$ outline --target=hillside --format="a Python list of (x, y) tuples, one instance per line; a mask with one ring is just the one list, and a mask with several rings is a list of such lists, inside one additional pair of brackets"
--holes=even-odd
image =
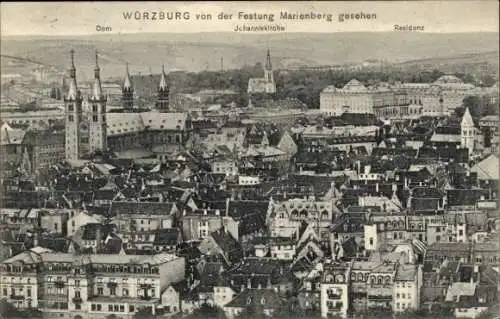
[(385, 59), (389, 62), (396, 63), (412, 60), (439, 59), (454, 55), (481, 54), (485, 52), (498, 52), (498, 33), (439, 34), (399, 32), (362, 32), (358, 33), (320, 33), (255, 34), (225, 33), (171, 34), (172, 33), (82, 36), (70, 38), (66, 37), (2, 37), (1, 53), (36, 60), (48, 65), (66, 68), (69, 62), (69, 49), (73, 48), (76, 52), (75, 60), (79, 69), (79, 77), (88, 78), (92, 76), (94, 52), (97, 47), (101, 55), (101, 62), (104, 76), (115, 76), (123, 74), (125, 61), (129, 62), (132, 73), (149, 73), (150, 67), (153, 73), (158, 73), (164, 62), (168, 71), (177, 70), (198, 71), (207, 69), (214, 70), (220, 69), (220, 58), (224, 59), (224, 68), (236, 68), (264, 61), (266, 47), (271, 47), (274, 68), (283, 68), (290, 64), (297, 65), (328, 65), (364, 61), (370, 59)]

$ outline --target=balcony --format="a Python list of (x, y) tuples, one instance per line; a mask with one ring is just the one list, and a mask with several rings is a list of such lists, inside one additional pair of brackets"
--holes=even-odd
[(342, 309), (343, 305), (343, 303), (342, 302), (338, 303), (329, 302), (328, 304), (327, 302), (327, 307), (329, 311), (340, 311)]
[(108, 288), (115, 288), (119, 285), (115, 282), (108, 282), (107, 285)]
[(341, 295), (336, 293), (331, 292), (327, 292), (328, 299), (334, 299), (336, 300), (341, 299)]
[(373, 300), (391, 300), (393, 299), (392, 295), (368, 295), (368, 299)]
[(12, 294), (10, 295), (10, 299), (15, 300), (24, 300), (25, 298), (25, 296)]
[(76, 304), (77, 303), (82, 303), (83, 301), (81, 297), (74, 297), (73, 299), (72, 297), (72, 302)]
[(140, 284), (140, 288), (143, 289), (149, 289), (153, 288), (152, 284)]

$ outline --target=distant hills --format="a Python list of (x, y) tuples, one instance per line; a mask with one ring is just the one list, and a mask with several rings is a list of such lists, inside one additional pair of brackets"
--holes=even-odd
[(486, 62), (498, 65), (498, 33), (471, 33), (441, 34), (408, 32), (311, 33), (257, 34), (248, 34), (224, 32), (181, 34), (164, 33), (156, 34), (126, 34), (83, 36), (55, 36), (3, 37), (0, 53), (8, 55), (39, 61), (45, 64), (66, 69), (69, 64), (69, 51), (72, 47), (76, 52), (75, 59), (79, 72), (78, 76), (84, 79), (91, 78), (93, 73), (95, 48), (99, 50), (102, 72), (105, 77), (120, 76), (124, 73), (125, 63), (129, 61), (131, 73), (159, 73), (163, 63), (167, 71), (177, 70), (194, 71), (221, 69), (221, 57), (225, 70), (264, 62), (266, 48), (270, 47), (275, 68), (285, 68), (291, 65), (331, 65), (384, 59), (388, 62), (408, 66), (421, 64), (442, 65), (457, 63)]

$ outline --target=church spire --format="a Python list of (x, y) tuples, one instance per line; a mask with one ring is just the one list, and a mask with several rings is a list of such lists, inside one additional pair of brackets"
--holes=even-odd
[(76, 79), (76, 68), (74, 62), (74, 52), (73, 48), (70, 52), (71, 60), (70, 76), (69, 87), (67, 97), (68, 100), (76, 100), (78, 96), (78, 91)]
[(473, 126), (474, 124), (471, 114), (468, 107), (467, 107), (461, 121), (461, 126)]
[(134, 95), (132, 83), (130, 77), (129, 70), (129, 66), (127, 62), (126, 64), (126, 72), (123, 84), (122, 93), (122, 99), (123, 107), (126, 109), (132, 109), (133, 107), (134, 99)]
[(70, 51), (71, 60), (70, 77), (72, 78), (76, 78), (76, 68), (74, 62), (74, 51), (72, 48)]
[(129, 72), (129, 66), (127, 61), (126, 66), (126, 72), (124, 81), (123, 86), (123, 90), (132, 90), (132, 85)]
[(100, 78), (100, 70), (98, 62), (98, 52), (96, 49), (95, 56), (96, 64), (94, 70), (95, 79), (96, 78)]
[(100, 78), (100, 69), (98, 63), (98, 53), (96, 49), (96, 56), (95, 54), (96, 62), (96, 63), (94, 71), (95, 76), (94, 81), (92, 88), (92, 94), (91, 99), (96, 100), (100, 100), (102, 97), (102, 88)]
[(271, 70), (272, 68), (270, 52), (270, 50), (268, 47), (267, 51), (266, 62), (265, 66), (266, 70)]
[(165, 69), (163, 64), (162, 67), (161, 77), (158, 89), (158, 96), (156, 104), (156, 108), (163, 111), (168, 111), (169, 109), (169, 89), (167, 81), (167, 77), (165, 73)]
[(164, 65), (162, 65), (162, 70), (160, 82), (159, 86), (159, 90), (162, 91), (166, 91), (168, 89), (168, 85), (167, 83)]

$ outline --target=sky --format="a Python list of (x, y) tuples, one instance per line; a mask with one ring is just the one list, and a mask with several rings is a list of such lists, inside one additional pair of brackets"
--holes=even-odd
[[(232, 32), (236, 25), (279, 25), (285, 27), (286, 32), (333, 32), (394, 31), (394, 25), (403, 25), (424, 26), (424, 32), (437, 33), (499, 31), (499, 2), (494, 0), (470, 1), (391, 1), (313, 2), (168, 2), (77, 2), (0, 3), (1, 36), (28, 35), (88, 35), (106, 33), (127, 33), (160, 32), (189, 33), (223, 31)], [(169, 20), (124, 19), (124, 13), (144, 13), (159, 12), (189, 12), (189, 19)], [(333, 22), (315, 20), (303, 21), (281, 20), (279, 16), (282, 11), (293, 13), (309, 13), (332, 14)], [(259, 13), (275, 14), (274, 22), (264, 21), (238, 20), (238, 11), (248, 14)], [(339, 14), (356, 14), (361, 12), (365, 14), (376, 14), (376, 19), (339, 21)], [(230, 20), (219, 20), (217, 15), (222, 12), (234, 15)], [(212, 20), (197, 20), (196, 14), (212, 14)], [(106, 27), (106, 32), (97, 32), (97, 26)]]

